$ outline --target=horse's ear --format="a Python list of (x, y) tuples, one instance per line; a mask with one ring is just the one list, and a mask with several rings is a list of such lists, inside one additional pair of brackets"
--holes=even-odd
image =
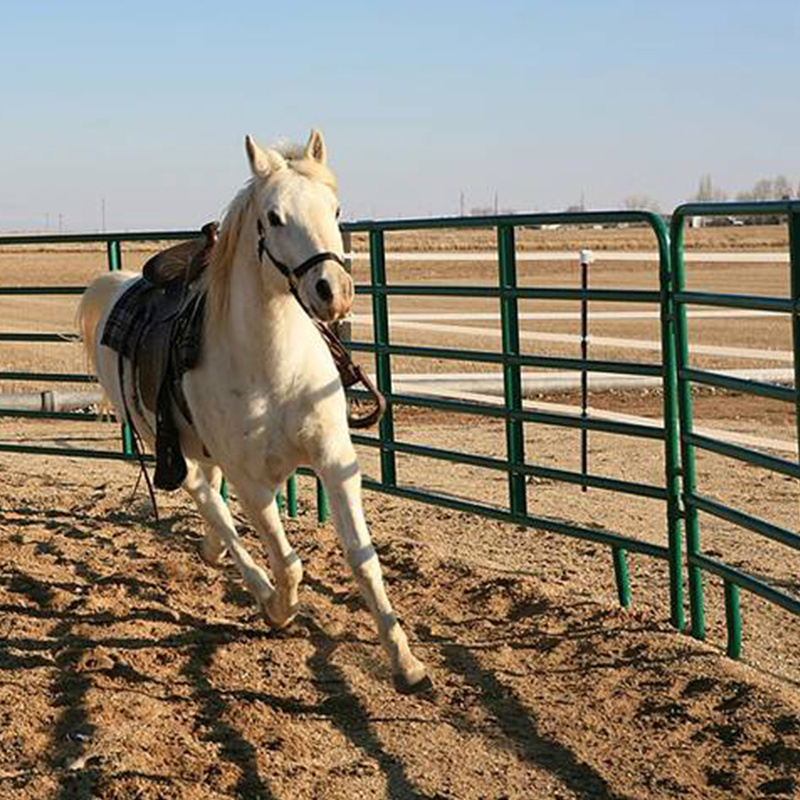
[(264, 150), (259, 147), (251, 136), (247, 135), (245, 139), (245, 146), (251, 170), (254, 176), (265, 178), (271, 173), (285, 166), (285, 161), (280, 154), (272, 150)]
[(312, 130), (307, 144), (304, 151), (304, 157), (309, 158), (323, 165), (326, 163), (326, 149), (322, 133), (317, 129)]

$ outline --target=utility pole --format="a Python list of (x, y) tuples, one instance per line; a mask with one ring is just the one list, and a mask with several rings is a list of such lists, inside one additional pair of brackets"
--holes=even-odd
[(105, 234), (106, 228), (106, 210), (105, 197), (101, 197), (101, 232)]
[(464, 192), (462, 189), (460, 193), (459, 212), (459, 216), (463, 217), (465, 213), (465, 197)]

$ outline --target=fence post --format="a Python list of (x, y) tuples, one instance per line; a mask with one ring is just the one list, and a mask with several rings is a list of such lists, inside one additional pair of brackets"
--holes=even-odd
[(497, 228), (499, 280), (501, 292), (500, 304), (502, 331), (503, 355), (504, 395), (506, 411), (506, 433), (507, 457), (509, 464), (509, 503), (511, 512), (522, 517), (527, 513), (527, 504), (525, 475), (514, 468), (524, 465), (524, 423), (519, 419), (514, 419), (511, 415), (522, 410), (521, 369), (519, 363), (511, 363), (507, 357), (520, 354), (519, 337), (518, 302), (514, 291), (517, 287), (514, 227), (502, 224)]
[[(117, 271), (122, 269), (122, 258), (120, 241), (115, 239), (107, 240), (107, 261), (109, 271)], [(127, 422), (123, 422), (121, 427), (122, 447), (123, 453), (130, 455), (134, 454), (134, 445), (132, 432)]]
[[(585, 420), (588, 416), (588, 373), (585, 362), (588, 358), (588, 303), (586, 293), (588, 289), (588, 267), (593, 261), (593, 255), (591, 250), (581, 249), (579, 256), (581, 271), (581, 287), (584, 294), (581, 303), (581, 358), (583, 362), (581, 373), (581, 417)], [(585, 426), (581, 431), (581, 470), (584, 480), (581, 491), (586, 492), (588, 488), (586, 480), (588, 473), (588, 430)]]
[(798, 445), (800, 445), (800, 208), (793, 206), (789, 209), (788, 218), (790, 262), (790, 290), (793, 307), (792, 313), (793, 357), (795, 397), (795, 411)]
[[(687, 503), (685, 498), (696, 492), (696, 476), (694, 450), (689, 438), (692, 431), (692, 405), (690, 381), (681, 377), (681, 371), (689, 364), (687, 319), (685, 306), (679, 296), (685, 289), (684, 242), (684, 219), (677, 209), (672, 217), (670, 235), (672, 286), (671, 298), (667, 301), (666, 312), (671, 310), (674, 318), (674, 347), (678, 410), (680, 421), (679, 444), (682, 482), (683, 508), (688, 566), (688, 582), (692, 636), (700, 640), (705, 640), (705, 628), (702, 571), (691, 559), (700, 554), (699, 526), (697, 509), (693, 503)], [(665, 380), (665, 415), (670, 410), (666, 401), (666, 393), (671, 383)], [(668, 491), (673, 481), (668, 476)], [(668, 351), (663, 354), (665, 362)]]
[(392, 447), (394, 440), (393, 411), (390, 397), (392, 390), (390, 355), (387, 351), (389, 343), (389, 321), (387, 296), (385, 292), (386, 282), (384, 235), (382, 230), (373, 229), (369, 231), (370, 251), (370, 261), (373, 290), (372, 296), (374, 336), (376, 348), (375, 356), (377, 388), (387, 399), (387, 406), (379, 425), (381, 473), (381, 482), (385, 485), (396, 486), (396, 464), (395, 453)]
[(675, 267), (669, 243), (669, 233), (663, 220), (654, 214), (651, 220), (659, 251), (659, 280), (662, 380), (662, 412), (664, 423), (665, 447), (665, 486), (666, 492), (671, 624), (680, 631), (685, 625), (683, 579), (681, 514), (680, 501), (680, 434), (678, 400), (678, 382), (676, 346), (677, 328), (676, 306), (673, 294), (673, 274)]

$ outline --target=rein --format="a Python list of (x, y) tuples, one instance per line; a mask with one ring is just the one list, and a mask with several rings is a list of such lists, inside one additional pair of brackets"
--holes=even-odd
[(358, 383), (363, 383), (375, 406), (367, 413), (362, 416), (355, 416), (348, 410), (348, 426), (357, 429), (369, 427), (376, 423), (382, 416), (386, 408), (386, 399), (359, 366), (354, 363), (349, 353), (337, 335), (325, 324), (314, 317), (299, 295), (297, 281), (316, 265), (331, 260), (344, 268), (346, 264), (342, 256), (332, 252), (324, 251), (313, 255), (293, 269), (289, 267), (274, 256), (267, 247), (265, 231), (262, 221), (258, 218), (257, 227), (259, 236), (258, 243), (258, 257), (261, 264), (265, 253), (274, 265), (287, 279), (291, 293), (317, 329), (328, 347), (338, 371), (344, 388), (348, 389)]

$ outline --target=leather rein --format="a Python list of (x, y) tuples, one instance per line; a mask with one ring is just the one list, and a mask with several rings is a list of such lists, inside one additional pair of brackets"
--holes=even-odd
[(374, 405), (372, 409), (363, 415), (355, 415), (348, 409), (348, 426), (357, 429), (369, 427), (379, 421), (387, 407), (385, 398), (359, 366), (354, 363), (349, 353), (337, 335), (325, 324), (314, 317), (299, 295), (297, 282), (313, 267), (326, 261), (333, 261), (345, 269), (346, 263), (343, 257), (330, 251), (316, 253), (292, 269), (272, 254), (268, 247), (263, 223), (259, 218), (257, 222), (258, 236), (258, 257), (261, 264), (265, 255), (287, 280), (292, 294), (318, 330), (330, 351), (345, 389), (360, 383), (365, 387)]

